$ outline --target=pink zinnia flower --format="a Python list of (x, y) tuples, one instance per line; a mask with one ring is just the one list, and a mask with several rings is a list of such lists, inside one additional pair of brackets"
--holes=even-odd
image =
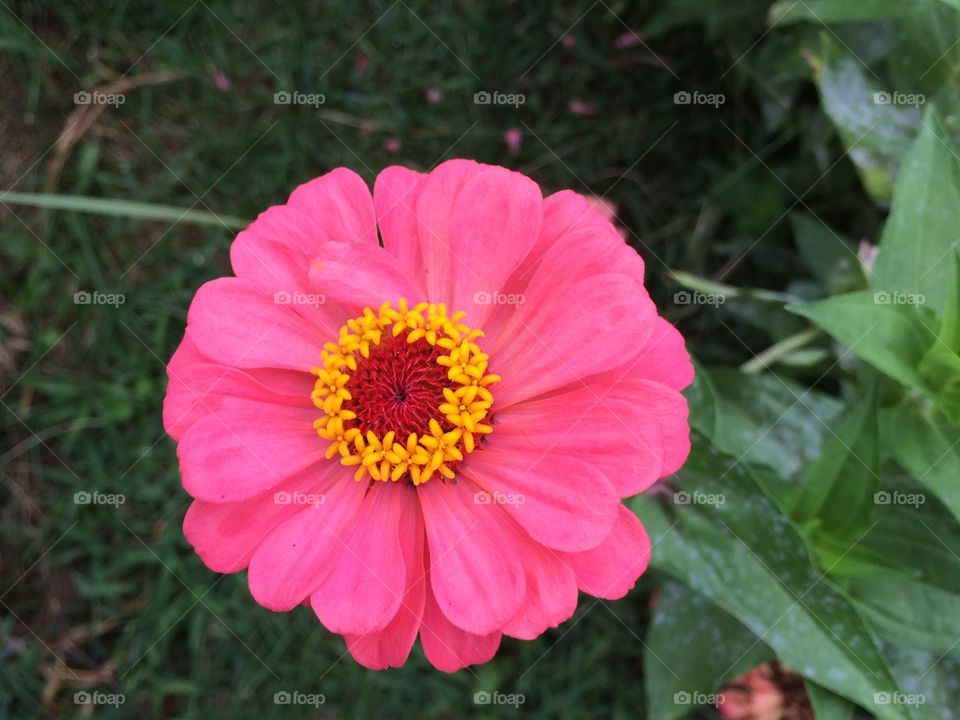
[(774, 660), (737, 677), (718, 694), (717, 707), (723, 720), (815, 720), (811, 708), (802, 677), (778, 661)]
[(233, 276), (214, 280), (200, 287), (190, 307), (185, 338), (168, 366), (170, 381), (164, 405), (165, 428), (175, 438), (184, 487), (195, 499), (184, 518), (184, 534), (208, 567), (223, 574), (247, 569), (250, 592), (263, 607), (283, 612), (308, 603), (327, 629), (343, 635), (352, 657), (369, 669), (403, 665), (418, 634), (429, 662), (448, 672), (492, 658), (503, 635), (529, 640), (572, 617), (579, 591), (610, 599), (624, 597), (647, 566), (651, 546), (640, 522), (621, 502), (681, 467), (689, 448), (686, 402), (680, 393), (694, 374), (680, 334), (659, 316), (643, 285), (643, 262), (583, 197), (565, 190), (544, 198), (537, 184), (517, 172), (456, 159), (425, 174), (393, 166), (378, 175), (372, 196), (360, 176), (341, 168), (296, 188), (286, 204), (265, 210), (232, 244)]

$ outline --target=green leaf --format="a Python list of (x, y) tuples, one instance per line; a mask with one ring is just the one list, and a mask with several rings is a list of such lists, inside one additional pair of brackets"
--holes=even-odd
[(914, 403), (905, 402), (885, 416), (883, 432), (885, 446), (890, 448), (897, 463), (915, 479), (938, 497), (960, 522), (960, 428), (947, 428), (933, 418)]
[(823, 108), (833, 123), (868, 192), (878, 201), (888, 201), (893, 193), (893, 183), (901, 163), (909, 151), (921, 118), (919, 110), (909, 105), (884, 101), (889, 90), (873, 80), (863, 62), (844, 47), (830, 33), (823, 33), (821, 56), (819, 60), (819, 87)]
[(749, 375), (733, 370), (711, 370), (708, 375), (717, 399), (717, 428), (713, 441), (717, 447), (743, 462), (767, 467), (788, 481), (798, 481), (804, 469), (819, 457), (826, 442), (827, 428), (839, 414), (841, 405), (834, 397), (802, 386), (789, 379), (770, 374)]
[(0, 191), (0, 203), (22, 205), (50, 209), (80, 212), (145, 220), (168, 221), (191, 224), (214, 225), (233, 230), (241, 230), (251, 223), (241, 218), (204, 211), (134, 201), (65, 195), (6, 192)]
[(958, 641), (956, 620), (960, 615), (960, 596), (926, 583), (895, 577), (864, 576), (851, 580), (848, 591), (859, 600), (859, 606), (866, 618), (883, 638), (898, 644), (939, 653), (951, 652)]
[(816, 525), (817, 533), (852, 542), (867, 528), (873, 506), (873, 497), (879, 485), (879, 440), (877, 404), (877, 382), (872, 382), (865, 398), (854, 405), (852, 412), (832, 436), (821, 456), (809, 467), (793, 498), (791, 513), (794, 519), (802, 525)]
[(956, 619), (960, 614), (960, 528), (951, 514), (942, 506), (913, 486), (886, 489), (875, 496), (877, 510), (875, 523), (859, 540), (856, 550), (872, 557), (871, 566), (843, 580), (844, 587), (854, 598), (861, 612), (880, 637), (885, 640), (940, 653), (952, 652), (958, 640)]
[(788, 305), (787, 310), (802, 315), (821, 327), (857, 356), (904, 385), (931, 393), (918, 370), (922, 357), (935, 341), (934, 319), (925, 307), (900, 302), (904, 297), (886, 292), (861, 291), (836, 296), (803, 305)]
[(850, 701), (814, 683), (807, 680), (805, 686), (816, 720), (849, 720), (853, 714), (854, 706)]
[(863, 288), (866, 283), (856, 249), (852, 242), (810, 214), (795, 212), (789, 216), (795, 241), (801, 257), (815, 278), (819, 280), (829, 295)]
[(649, 717), (672, 720), (686, 716), (694, 709), (693, 703), (702, 696), (712, 694), (729, 680), (772, 658), (773, 652), (741, 623), (698, 593), (677, 583), (667, 581), (661, 590), (645, 642), (644, 678)]
[[(937, 96), (939, 104), (941, 97), (940, 89), (956, 84), (954, 80), (960, 67), (960, 46), (955, 42), (960, 33), (960, 0), (915, 0), (903, 6), (910, 9), (896, 25), (896, 42), (889, 55), (889, 71), (892, 87), (899, 87), (914, 93), (925, 93), (929, 96)], [(946, 112), (945, 106), (941, 105), (941, 111)]]
[(806, 21), (821, 24), (828, 24), (900, 18), (909, 12), (909, 5), (899, 0), (861, 0), (854, 2), (847, 0), (807, 0), (800, 2), (789, 0), (779, 0), (771, 6), (768, 15), (769, 25), (788, 24)]
[(695, 373), (693, 382), (683, 392), (690, 410), (689, 422), (691, 427), (708, 437), (714, 436), (716, 426), (717, 398), (708, 373), (704, 367), (695, 359), (693, 359)]
[(880, 719), (914, 717), (907, 707), (876, 703), (877, 693), (892, 693), (898, 690), (873, 635), (846, 596), (812, 566), (808, 550), (797, 530), (762, 493), (741, 464), (728, 465), (730, 459), (709, 447), (700, 437), (696, 437), (692, 454), (680, 474), (684, 490), (707, 497), (723, 498), (723, 502), (675, 505), (670, 515), (651, 495), (640, 495), (631, 502), (652, 537), (654, 565), (701, 593), (743, 623), (774, 650), (779, 658), (805, 677), (871, 710)]
[(905, 161), (897, 183), (890, 217), (884, 229), (874, 270), (873, 286), (877, 289), (918, 296), (938, 314), (943, 311), (954, 266), (949, 260), (960, 237), (960, 166), (939, 114), (932, 105), (924, 118), (920, 134)]
[(914, 716), (920, 720), (953, 720), (957, 717), (956, 711), (960, 704), (960, 658), (919, 651), (895, 646), (886, 646), (885, 651), (889, 663), (903, 690), (903, 694), (894, 698), (884, 698), (888, 701), (896, 701), (902, 704), (913, 702)]
[(960, 285), (960, 254), (953, 253), (953, 272), (951, 276), (950, 290), (946, 300), (937, 340), (922, 358), (918, 371), (928, 386), (938, 390), (936, 401), (938, 407), (945, 415), (952, 425), (960, 424), (960, 354)]

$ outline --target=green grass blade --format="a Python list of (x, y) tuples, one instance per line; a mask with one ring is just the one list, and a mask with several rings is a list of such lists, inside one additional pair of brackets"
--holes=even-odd
[(73, 211), (146, 220), (169, 221), (176, 223), (188, 223), (206, 225), (217, 225), (233, 230), (244, 229), (251, 221), (241, 218), (200, 210), (186, 209), (172, 206), (125, 200), (79, 196), (30, 193), (2, 192), (0, 196), (0, 203), (13, 204), (57, 210)]

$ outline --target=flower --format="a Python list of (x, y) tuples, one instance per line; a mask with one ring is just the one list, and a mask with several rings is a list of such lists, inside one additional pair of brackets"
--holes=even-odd
[(805, 688), (803, 678), (776, 659), (737, 677), (717, 695), (717, 708), (723, 720), (813, 720), (814, 716)]
[(651, 545), (637, 517), (620, 503), (680, 467), (689, 450), (687, 406), (680, 392), (694, 375), (681, 335), (658, 314), (643, 285), (643, 261), (583, 197), (565, 190), (544, 198), (538, 185), (518, 172), (454, 159), (425, 174), (390, 166), (377, 177), (372, 195), (359, 175), (341, 168), (296, 188), (285, 205), (269, 208), (238, 236), (229, 251), (235, 277), (218, 278), (200, 287), (190, 306), (185, 337), (169, 364), (163, 423), (176, 442), (183, 486), (194, 499), (184, 519), (184, 534), (208, 568), (223, 573), (247, 570), (250, 593), (263, 607), (283, 612), (307, 603), (329, 630), (343, 635), (352, 657), (369, 669), (403, 665), (417, 636), (430, 663), (447, 672), (492, 658), (503, 635), (529, 640), (572, 617), (580, 590), (603, 599), (624, 597), (647, 566)]

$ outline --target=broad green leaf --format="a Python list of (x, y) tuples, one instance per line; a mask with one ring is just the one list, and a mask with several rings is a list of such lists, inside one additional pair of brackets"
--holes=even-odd
[(706, 695), (712, 695), (729, 680), (772, 658), (772, 651), (749, 630), (733, 617), (690, 588), (668, 581), (661, 590), (645, 642), (644, 680), (650, 717), (671, 720), (687, 716)]
[(169, 221), (178, 223), (213, 225), (239, 231), (251, 223), (244, 219), (201, 210), (196, 210), (171, 206), (116, 199), (61, 195), (9, 192), (0, 191), (0, 203), (22, 205), (50, 209), (80, 212), (145, 220)]
[(908, 153), (920, 123), (920, 112), (913, 106), (893, 101), (891, 89), (882, 86), (872, 76), (861, 60), (844, 47), (830, 33), (824, 32), (819, 67), (819, 87), (823, 108), (833, 123), (868, 192), (878, 201), (888, 201), (893, 193), (893, 183), (901, 163)]
[[(960, 2), (956, 0), (914, 0), (902, 5), (909, 10), (896, 25), (897, 37), (889, 57), (889, 70), (892, 86), (901, 88), (910, 93), (924, 93), (929, 97), (937, 96), (940, 103), (939, 90), (946, 85), (956, 84), (954, 80), (960, 70), (960, 46), (956, 41), (960, 34)], [(945, 113), (945, 106), (940, 107)]]
[(689, 420), (690, 426), (708, 437), (713, 437), (715, 433), (717, 408), (717, 399), (708, 372), (693, 358), (695, 373), (693, 382), (683, 392), (688, 403), (690, 415)]
[(852, 242), (810, 214), (795, 212), (790, 214), (790, 220), (795, 241), (801, 257), (814, 276), (818, 279), (828, 294), (835, 294), (864, 288), (866, 283), (856, 249)]
[(960, 424), (960, 354), (960, 285), (960, 254), (952, 252), (953, 268), (948, 295), (946, 299), (937, 339), (921, 360), (919, 372), (928, 386), (937, 390), (936, 404), (953, 425)]
[(890, 217), (884, 229), (874, 270), (873, 285), (878, 290), (899, 292), (918, 297), (937, 313), (943, 312), (954, 266), (951, 257), (960, 238), (960, 164), (957, 159), (957, 149), (952, 146), (939, 113), (932, 105), (924, 118), (920, 134), (904, 163), (896, 188)]
[(842, 405), (832, 396), (802, 386), (789, 379), (770, 374), (748, 375), (737, 371), (719, 369), (708, 372), (717, 400), (717, 429), (713, 441), (716, 446), (740, 461), (769, 468), (788, 481), (797, 481), (806, 467), (819, 457), (829, 435), (828, 427), (838, 416)]
[(946, 653), (952, 651), (960, 638), (960, 630), (957, 626), (957, 620), (960, 616), (960, 596), (923, 582), (895, 577), (864, 576), (851, 580), (847, 589), (859, 602), (860, 609), (879, 635), (885, 639), (909, 647), (940, 653)]
[(918, 369), (921, 359), (935, 340), (934, 319), (923, 306), (901, 302), (910, 299), (891, 292), (860, 291), (832, 297), (808, 304), (786, 306), (789, 311), (802, 315), (821, 327), (857, 356), (899, 382), (909, 387), (930, 392)]
[(913, 703), (912, 709), (917, 720), (957, 720), (957, 710), (960, 706), (960, 658), (904, 648), (890, 645), (885, 647), (885, 652), (894, 674), (899, 681), (902, 691), (900, 695), (882, 698), (889, 703), (896, 703), (909, 707), (908, 703)]
[(805, 686), (816, 720), (850, 720), (854, 710), (854, 706), (849, 700), (838, 695), (807, 680)]
[(853, 542), (867, 528), (873, 505), (874, 496), (879, 484), (879, 441), (877, 401), (877, 382), (872, 382), (865, 398), (854, 405), (853, 410), (841, 426), (831, 433), (830, 439), (822, 454), (808, 469), (794, 496), (791, 513), (798, 524), (815, 526), (817, 533)]
[(898, 464), (916, 480), (936, 495), (960, 522), (960, 428), (947, 428), (914, 403), (904, 402), (885, 418), (883, 432), (885, 439), (884, 445), (890, 449)]
[(710, 448), (700, 437), (696, 437), (692, 454), (680, 474), (681, 487), (689, 493), (700, 493), (702, 497), (723, 498), (723, 502), (675, 505), (670, 513), (651, 495), (640, 495), (631, 502), (652, 537), (653, 565), (700, 592), (742, 623), (774, 650), (779, 658), (805, 677), (871, 710), (880, 719), (914, 717), (909, 708), (879, 704), (874, 700), (878, 693), (892, 693), (898, 690), (873, 636), (847, 597), (813, 567), (808, 550), (794, 525), (765, 497), (742, 465), (729, 466), (729, 458)]

